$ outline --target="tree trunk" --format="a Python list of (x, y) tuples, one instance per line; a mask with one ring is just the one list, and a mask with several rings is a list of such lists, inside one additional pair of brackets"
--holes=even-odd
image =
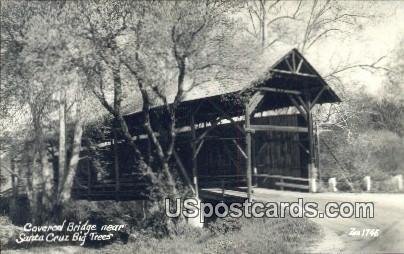
[(65, 178), (66, 160), (66, 118), (65, 114), (66, 106), (66, 101), (65, 92), (63, 89), (60, 91), (59, 106), (59, 153), (58, 157), (59, 181), (59, 189), (58, 193), (60, 194), (61, 192), (61, 188), (63, 188), (63, 179)]
[(37, 156), (38, 154), (37, 148), (38, 144), (37, 145), (37, 140), (34, 141), (34, 145), (31, 164), (28, 169), (27, 173), (26, 182), (26, 188), (28, 200), (29, 200), (30, 210), (33, 222), (37, 222), (37, 195), (36, 190), (34, 184), (34, 180), (36, 177), (35, 170), (36, 172), (36, 162), (38, 158)]
[(132, 139), (132, 135), (130, 134), (128, 126), (121, 113), (122, 91), (122, 83), (120, 75), (120, 65), (111, 68), (113, 71), (114, 93), (114, 101), (113, 114), (118, 123), (123, 134), (124, 139), (128, 142), (133, 149), (135, 157), (139, 160), (140, 164), (140, 169), (144, 175), (149, 176), (153, 184), (157, 185), (161, 184), (157, 176), (156, 175), (145, 161), (143, 156), (137, 146)]
[(145, 161), (142, 154), (132, 139), (132, 137), (130, 133), (127, 125), (122, 115), (118, 114), (116, 116), (117, 119), (124, 138), (126, 142), (128, 142), (131, 147), (133, 148), (135, 157), (139, 160), (140, 164), (140, 169), (144, 175), (149, 176), (153, 184), (160, 184), (159, 181), (158, 177), (156, 175)]
[(60, 191), (61, 203), (65, 202), (69, 200), (71, 196), (71, 190), (73, 186), (73, 182), (76, 172), (80, 157), (81, 144), (81, 140), (83, 132), (83, 124), (84, 120), (80, 112), (80, 105), (76, 105), (76, 118), (77, 118), (74, 131), (73, 142), (72, 155), (70, 159), (69, 164), (64, 174), (64, 177), (61, 183), (60, 182), (61, 187)]
[(54, 180), (53, 174), (53, 170), (49, 163), (47, 154), (46, 147), (43, 147), (41, 151), (40, 150), (41, 156), (42, 179), (42, 202), (47, 209), (51, 208), (51, 204), (53, 192), (53, 178)]
[(170, 189), (171, 190), (169, 190), (174, 197), (177, 197), (177, 190), (174, 178), (171, 173), (170, 170), (168, 163), (169, 162), (163, 162), (162, 168), (163, 166), (163, 171), (165, 174), (167, 178), (167, 184)]

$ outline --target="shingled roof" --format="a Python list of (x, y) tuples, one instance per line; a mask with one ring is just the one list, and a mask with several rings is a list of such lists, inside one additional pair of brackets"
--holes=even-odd
[[(260, 76), (247, 83), (222, 84), (215, 82), (198, 86), (186, 93), (178, 109), (177, 116), (180, 118), (197, 108), (199, 108), (195, 118), (198, 122), (209, 121), (220, 115), (217, 109), (218, 105), (228, 116), (238, 116), (243, 114), (244, 109), (244, 105), (234, 99), (259, 87), (267, 87), (273, 89), (288, 90), (299, 91), (311, 100), (315, 100), (321, 90), (322, 92), (316, 100), (317, 104), (340, 102), (341, 100), (329, 86), (327, 83), (297, 49), (293, 49), (284, 54), (272, 58), (268, 62), (269, 68)], [(265, 96), (261, 104), (257, 107), (257, 111), (261, 111), (278, 109), (293, 106), (291, 101), (287, 94), (272, 92), (268, 92)], [(134, 123), (138, 123), (142, 122), (141, 107), (126, 114), (126, 118)], [(157, 106), (152, 110), (158, 112), (163, 106)], [(159, 118), (154, 121), (162, 121), (160, 114)], [(168, 99), (172, 101), (173, 97)]]

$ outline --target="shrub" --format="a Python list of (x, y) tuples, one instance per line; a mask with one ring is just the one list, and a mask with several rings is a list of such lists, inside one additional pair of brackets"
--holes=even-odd
[[(192, 228), (187, 225), (183, 221), (175, 224), (177, 234), (170, 235), (170, 237), (159, 238), (140, 232), (134, 233), (134, 240), (126, 244), (122, 244), (114, 243), (101, 249), (93, 249), (77, 247), (77, 253), (85, 253), (89, 254), (102, 253), (111, 253), (120, 254), (139, 253), (143, 254), (150, 253), (254, 253), (258, 254), (263, 253), (292, 253), (303, 250), (319, 237), (319, 229), (314, 223), (304, 219), (295, 219), (289, 218), (277, 219), (259, 218), (253, 219), (244, 218), (236, 219), (225, 218), (227, 219), (219, 219), (209, 224), (207, 228)], [(29, 249), (27, 253), (54, 253), (55, 245), (50, 248), (35, 248)], [(221, 231), (222, 226), (228, 230)]]
[(209, 229), (212, 234), (217, 235), (225, 234), (231, 232), (239, 231), (242, 227), (242, 223), (240, 219), (238, 219), (230, 217), (226, 217), (224, 218), (220, 218), (208, 224), (207, 228)]
[(9, 218), (4, 216), (0, 216), (0, 246), (4, 246), (8, 247), (13, 246), (16, 244), (15, 240), (17, 239), (19, 235), (23, 230), (21, 227), (16, 226), (12, 224), (10, 219)]
[(92, 243), (90, 241), (86, 241), (87, 244), (94, 245), (95, 243), (100, 244), (107, 244), (113, 241), (119, 240), (125, 243), (128, 241), (130, 232), (137, 230), (142, 226), (142, 205), (137, 201), (120, 202), (110, 201), (89, 201), (83, 200), (79, 201), (72, 201), (66, 204), (63, 210), (63, 214), (62, 218), (70, 222), (89, 221), (90, 224), (96, 224), (99, 231), (102, 225), (127, 225), (122, 231), (114, 233), (114, 237), (110, 242), (100, 241)]

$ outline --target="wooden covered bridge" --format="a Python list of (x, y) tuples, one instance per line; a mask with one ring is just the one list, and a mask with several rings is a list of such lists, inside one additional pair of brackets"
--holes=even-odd
[[(338, 97), (313, 67), (297, 50), (293, 49), (272, 64), (263, 78), (246, 86), (229, 89), (217, 89), (208, 91), (197, 98), (185, 99), (176, 111), (178, 132), (173, 160), (183, 179), (190, 184), (196, 195), (210, 188), (234, 188), (245, 189), (251, 199), (253, 186), (281, 189), (288, 189), (306, 191), (316, 191), (316, 182), (319, 178), (318, 156), (316, 146), (315, 128), (313, 122), (312, 109), (315, 104), (332, 103), (341, 101)], [(115, 140), (111, 140), (100, 147), (98, 155), (105, 162), (102, 167), (108, 171), (100, 178), (94, 157), (84, 153), (79, 164), (73, 196), (79, 199), (113, 199), (126, 200), (148, 198), (144, 188), (150, 183), (132, 166), (135, 164), (128, 146)], [(142, 111), (126, 114), (126, 120), (140, 147), (150, 151), (150, 143), (142, 128)], [(164, 119), (159, 112), (161, 107), (152, 108), (152, 127), (157, 130)], [(287, 113), (280, 113), (279, 109), (294, 108)], [(114, 165), (118, 165), (119, 170), (114, 170)]]

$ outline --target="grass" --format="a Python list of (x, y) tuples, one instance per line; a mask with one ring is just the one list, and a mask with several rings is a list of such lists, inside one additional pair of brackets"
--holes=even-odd
[(142, 254), (155, 253), (252, 253), (256, 254), (261, 253), (291, 253), (302, 251), (314, 242), (319, 239), (320, 230), (317, 225), (306, 219), (289, 218), (279, 219), (249, 219), (244, 218), (236, 220), (220, 220), (214, 223), (207, 228), (201, 229), (196, 229), (183, 226), (177, 235), (169, 238), (159, 239), (138, 234), (135, 239), (126, 244), (116, 243), (109, 245), (99, 249), (89, 248), (85, 248), (77, 246), (52, 247), (39, 247), (22, 250), (14, 250), (4, 251), (4, 253), (19, 253), (23, 254), (30, 253), (46, 254), (55, 253), (77, 253), (96, 254), (101, 253), (126, 254), (138, 253)]

